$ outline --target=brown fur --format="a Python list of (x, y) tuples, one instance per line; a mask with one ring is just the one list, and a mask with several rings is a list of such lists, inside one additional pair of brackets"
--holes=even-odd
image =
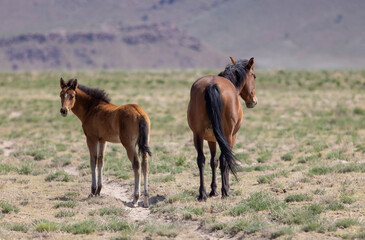
[[(135, 180), (135, 185), (133, 207), (137, 206), (140, 193), (140, 172), (142, 167), (144, 179), (144, 207), (148, 207), (148, 155), (150, 152), (148, 147), (150, 123), (149, 117), (140, 106), (133, 104), (119, 106), (109, 103), (110, 100), (103, 90), (89, 88), (84, 86), (78, 88), (77, 79), (70, 79), (67, 84), (61, 77), (60, 84), (62, 90), (60, 94), (62, 107), (60, 111), (63, 116), (67, 116), (67, 114), (70, 110), (80, 119), (90, 153), (90, 163), (92, 174), (91, 196), (99, 195), (102, 187), (102, 172), (106, 142), (121, 143), (126, 149), (128, 157), (132, 164), (134, 170)], [(141, 138), (145, 138), (146, 145), (141, 152), (142, 158), (142, 166), (137, 153), (136, 148)], [(146, 131), (140, 131), (141, 120), (146, 127)], [(96, 185), (96, 168), (98, 171), (98, 182)]]
[[(245, 75), (241, 77), (235, 73), (231, 74), (234, 78), (239, 77), (243, 78), (231, 80), (220, 76), (207, 75), (199, 79), (192, 85), (187, 115), (189, 125), (194, 134), (194, 145), (198, 154), (197, 161), (200, 174), (200, 183), (199, 196), (198, 200), (206, 200), (207, 196), (204, 184), (204, 175), (205, 157), (203, 153), (203, 140), (208, 141), (211, 154), (212, 179), (210, 196), (217, 196), (216, 186), (216, 169), (218, 165), (218, 161), (215, 156), (216, 154), (216, 145), (217, 139), (213, 129), (214, 127), (208, 113), (207, 105), (205, 96), (207, 87), (215, 85), (220, 91), (220, 100), (222, 104), (221, 122), (223, 133), (231, 151), (234, 145), (236, 139), (236, 135), (241, 125), (243, 116), (242, 107), (239, 98), (240, 95), (244, 100), (248, 108), (255, 107), (257, 100), (255, 93), (255, 75), (253, 70), (254, 64), (253, 57), (248, 61), (241, 60), (236, 62), (233, 58), (231, 60), (234, 65), (226, 66), (235, 69), (235, 64), (243, 63), (243, 66), (236, 66), (241, 68)], [(222, 153), (220, 157), (220, 166), (222, 178), (222, 197), (228, 196), (229, 186), (229, 176), (228, 167), (234, 172), (234, 155), (230, 166), (228, 162), (229, 152), (225, 158), (221, 147)]]

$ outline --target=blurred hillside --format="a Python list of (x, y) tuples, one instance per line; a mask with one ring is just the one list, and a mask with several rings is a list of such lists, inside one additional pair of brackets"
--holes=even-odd
[(238, 58), (256, 57), (257, 67), (268, 68), (363, 68), (365, 64), (365, 1), (357, 0), (346, 1), (338, 0), (310, 0), (302, 1), (280, 0), (275, 1), (265, 0), (139, 0), (81, 0), (77, 1), (67, 0), (0, 0), (0, 71), (23, 70), (108, 69), (175, 68), (215, 67), (222, 68), (229, 62), (228, 55)]

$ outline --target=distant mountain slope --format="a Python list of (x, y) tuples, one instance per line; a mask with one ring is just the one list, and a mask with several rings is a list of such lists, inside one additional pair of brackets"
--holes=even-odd
[(257, 67), (274, 68), (280, 67), (289, 68), (363, 68), (365, 64), (365, 1), (359, 0), (344, 1), (340, 0), (307, 0), (303, 1), (281, 0), (107, 0), (1, 0), (0, 5), (0, 70), (46, 70), (50, 69), (159, 68), (225, 67), (229, 55), (239, 58), (256, 57)]
[(226, 53), (236, 56), (256, 56), (263, 67), (284, 67), (301, 68), (314, 67), (318, 68), (325, 67), (347, 68), (356, 67), (365, 67), (365, 1), (359, 0), (344, 1), (340, 0), (308, 0), (302, 1), (282, 0), (278, 1), (264, 0), (234, 0), (221, 5), (208, 12), (187, 21), (182, 25), (184, 30)]
[(114, 31), (76, 32), (57, 33), (57, 32), (42, 34), (44, 33), (23, 34), (12, 37), (4, 38), (0, 39), (0, 60), (3, 64), (0, 67), (1, 70), (36, 70), (59, 69), (115, 69), (123, 67), (128, 69), (143, 68), (192, 68), (196, 66), (205, 67), (224, 65), (227, 60), (224, 55), (206, 45), (196, 38), (187, 35), (180, 31), (178, 27), (169, 23), (163, 23), (159, 24), (125, 26), (114, 29)]

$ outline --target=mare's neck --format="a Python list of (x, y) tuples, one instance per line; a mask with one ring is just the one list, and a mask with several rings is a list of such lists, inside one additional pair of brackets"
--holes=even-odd
[(72, 112), (81, 120), (82, 124), (86, 118), (86, 117), (92, 106), (91, 101), (92, 103), (92, 98), (81, 90), (77, 89), (76, 92), (76, 100), (74, 105), (72, 109), (71, 108)]

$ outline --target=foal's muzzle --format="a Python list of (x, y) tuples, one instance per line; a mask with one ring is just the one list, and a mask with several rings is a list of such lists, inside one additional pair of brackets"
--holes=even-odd
[(64, 117), (66, 117), (68, 113), (68, 110), (66, 109), (61, 108), (60, 111), (61, 115)]

